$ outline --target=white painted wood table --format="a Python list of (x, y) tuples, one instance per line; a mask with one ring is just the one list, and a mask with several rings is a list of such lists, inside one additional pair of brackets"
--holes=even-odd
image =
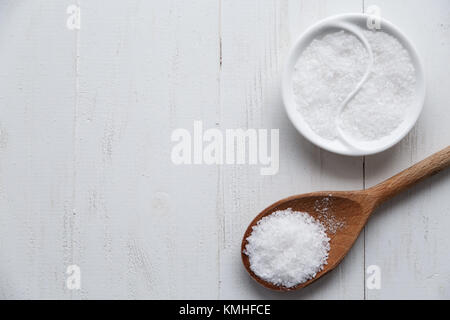
[[(289, 195), (324, 189), (355, 189), (371, 186), (449, 144), (450, 138), (450, 67), (450, 2), (446, 0), (412, 1), (256, 0), (128, 1), (72, 0), (34, 1), (1, 0), (0, 8), (0, 299), (32, 298), (127, 298), (313, 299), (450, 298), (450, 237), (447, 229), (450, 223), (450, 176), (444, 172), (381, 207), (373, 217), (346, 259), (334, 272), (302, 291), (286, 294), (273, 293), (254, 283), (245, 272), (240, 260), (241, 237), (250, 220), (267, 205)], [(428, 85), (426, 104), (417, 126), (399, 145), (381, 154), (367, 157), (344, 157), (321, 150), (302, 138), (287, 119), (280, 99), (280, 75), (290, 46), (305, 28), (320, 19), (337, 13), (361, 12), (370, 5), (380, 6), (382, 16), (398, 25), (413, 41), (423, 59)], [(202, 120), (204, 127), (221, 129), (250, 128), (280, 129), (280, 167), (277, 175), (261, 176), (257, 165), (174, 165), (171, 160), (171, 133), (177, 128), (191, 129), (195, 120)], [(70, 264), (80, 266), (82, 288), (73, 291), (67, 285), (67, 268)], [(381, 269), (381, 289), (368, 289), (366, 269), (373, 264)], [(80, 29), (69, 26), (72, 4), (81, 9)]]

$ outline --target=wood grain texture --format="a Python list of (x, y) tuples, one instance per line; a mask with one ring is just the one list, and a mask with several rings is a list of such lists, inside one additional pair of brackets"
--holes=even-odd
[(0, 6), (0, 80), (2, 89), (0, 95), (0, 285), (0, 298), (8, 299), (29, 298), (69, 298), (70, 294), (65, 291), (65, 269), (71, 259), (71, 248), (74, 244), (70, 235), (71, 224), (65, 219), (72, 215), (73, 201), (73, 142), (75, 86), (75, 35), (65, 29), (65, 14), (68, 1), (38, 3), (34, 1), (1, 1)]
[(415, 164), (383, 182), (378, 184), (375, 186), (368, 189), (367, 192), (377, 199), (377, 204), (382, 203), (393, 197), (404, 190), (413, 186), (424, 179), (436, 174), (445, 169), (450, 165), (450, 145), (444, 149)]
[(83, 10), (82, 25), (79, 35), (80, 56), (79, 67), (79, 104), (77, 110), (76, 151), (76, 203), (80, 232), (76, 259), (84, 273), (83, 298), (198, 298), (217, 297), (218, 279), (216, 204), (217, 168), (213, 166), (175, 166), (170, 159), (171, 133), (174, 129), (185, 128), (191, 131), (195, 119), (205, 119), (205, 125), (214, 121), (218, 99), (219, 48), (217, 14), (219, 4), (209, 1), (172, 2), (160, 1), (115, 1), (104, 7), (104, 1), (81, 1)]
[[(291, 44), (311, 24), (332, 14), (363, 11), (365, 0), (266, 0), (124, 1), (85, 0), (21, 1), (5, 0), (0, 2), (0, 288), (0, 298), (131, 298), (232, 298), (345, 299), (417, 297), (448, 298), (449, 267), (447, 249), (450, 244), (444, 227), (449, 221), (449, 181), (442, 177), (434, 178), (384, 206), (382, 212), (371, 219), (366, 231), (336, 271), (302, 291), (284, 295), (271, 292), (252, 282), (241, 265), (239, 247), (245, 228), (254, 216), (271, 203), (290, 195), (320, 190), (352, 190), (374, 185), (418, 160), (448, 145), (450, 114), (446, 108), (450, 95), (443, 83), (450, 82), (448, 68), (441, 63), (449, 57), (449, 3), (445, 0), (431, 0), (424, 11), (422, 1), (373, 1), (381, 7), (383, 16), (397, 24), (415, 43), (424, 61), (428, 82), (427, 104), (417, 126), (398, 146), (382, 154), (364, 159), (334, 155), (313, 146), (298, 134), (284, 114), (279, 91), (280, 75)], [(205, 128), (229, 129), (242, 128), (280, 129), (280, 170), (275, 176), (260, 176), (259, 166), (239, 165), (174, 165), (170, 160), (172, 130), (182, 127), (192, 132), (194, 120), (202, 120)], [(365, 268), (371, 264), (380, 265), (382, 272), (382, 290), (365, 290)], [(65, 283), (67, 265), (79, 264), (82, 274), (81, 291), (68, 290)], [(73, 3), (81, 7), (81, 30), (70, 30), (66, 27), (67, 7)]]
[[(445, 226), (449, 224), (450, 200), (448, 196), (450, 189), (449, 172), (444, 172), (426, 181), (383, 205), (370, 220), (366, 228), (366, 266), (375, 265), (380, 266), (382, 281), (380, 290), (366, 290), (366, 298), (371, 299), (396, 299), (400, 298), (425, 299), (449, 299), (450, 268), (448, 254), (450, 240)], [(443, 84), (450, 81), (448, 66), (443, 62), (450, 55), (450, 7), (448, 1), (431, 1), (425, 9), (421, 0), (407, 1), (374, 1), (365, 5), (374, 4), (381, 8), (383, 17), (395, 23), (414, 43), (423, 61), (427, 84), (427, 96), (423, 111), (416, 126), (401, 143), (384, 153), (366, 158), (366, 186), (369, 187), (408, 167), (425, 156), (444, 148), (449, 144), (450, 129), (448, 125), (450, 118), (447, 105), (450, 98), (450, 93)]]
[(220, 253), (220, 298), (275, 299), (363, 298), (363, 253), (362, 240), (358, 242), (348, 257), (336, 272), (336, 276), (314, 284), (303, 291), (281, 295), (263, 288), (250, 279), (243, 268), (239, 252), (242, 238), (246, 228), (255, 215), (270, 204), (289, 195), (318, 190), (342, 188), (350, 190), (362, 188), (362, 158), (341, 157), (319, 149), (302, 138), (290, 123), (284, 111), (280, 95), (280, 78), (283, 66), (291, 45), (311, 23), (332, 14), (362, 10), (361, 1), (347, 1), (339, 5), (334, 1), (263, 1), (257, 0), (244, 2), (222, 1), (221, 16), (222, 67), (220, 76), (222, 128), (280, 128), (280, 170), (276, 176), (260, 176), (257, 168), (242, 166), (223, 166), (221, 170), (223, 197), (223, 223)]

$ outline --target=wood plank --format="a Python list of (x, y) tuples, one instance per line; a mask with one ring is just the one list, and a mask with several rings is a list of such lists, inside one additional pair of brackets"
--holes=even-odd
[(219, 45), (218, 36), (218, 3), (210, 1), (114, 1), (105, 6), (103, 2), (82, 0), (82, 26), (79, 36), (79, 99), (76, 122), (76, 175), (77, 249), (74, 255), (83, 270), (83, 289), (79, 296), (86, 298), (212, 298), (217, 296), (218, 286), (217, 227), (215, 211), (216, 203), (217, 168), (213, 166), (176, 165), (171, 162), (171, 132), (177, 128), (185, 128), (191, 131), (195, 119), (205, 120), (205, 125), (214, 125), (218, 100)]
[(0, 298), (6, 299), (67, 298), (71, 296), (65, 289), (66, 266), (71, 263), (71, 252), (72, 244), (67, 217), (72, 216), (73, 194), (73, 135), (75, 91), (75, 33), (66, 28), (66, 8), (71, 2), (63, 0), (50, 2), (18, 1), (1, 1), (0, 6), (0, 81), (2, 89), (0, 96)]
[(332, 189), (362, 189), (363, 169), (362, 158), (345, 157), (332, 154), (315, 147), (300, 136), (286, 117), (280, 97), (280, 75), (291, 44), (311, 24), (332, 14), (362, 11), (362, 1), (345, 1), (338, 4), (334, 1), (255, 1), (240, 2), (236, 1), (222, 1), (221, 12), (222, 68), (220, 75), (221, 128), (280, 128), (280, 168), (278, 174), (271, 176), (261, 176), (258, 169), (246, 166), (225, 166), (221, 168), (219, 184), (223, 198), (219, 206), (219, 214), (222, 218), (220, 258), (220, 298), (280, 299), (325, 299), (364, 298), (364, 266), (363, 239), (359, 239), (352, 251), (337, 270), (306, 289), (288, 294), (273, 293), (255, 283), (247, 274), (241, 263), (239, 251), (243, 233), (254, 216), (270, 204), (286, 196), (310, 191)]
[[(449, 173), (446, 172), (430, 179), (384, 205), (370, 220), (366, 230), (366, 265), (378, 265), (381, 269), (381, 290), (367, 290), (367, 298), (372, 299), (445, 299), (450, 297), (449, 283), (450, 267), (448, 252), (450, 241), (446, 227), (449, 223), (450, 200), (448, 196), (450, 189)], [(449, 26), (450, 2), (443, 0), (428, 1), (424, 11), (424, 2), (417, 0), (405, 2), (388, 0), (371, 2), (380, 7), (382, 16), (397, 25), (411, 40), (416, 46), (423, 60), (427, 81), (427, 96), (425, 106), (418, 123), (408, 136), (397, 146), (383, 153), (366, 158), (366, 185), (370, 186), (375, 184), (435, 152), (449, 145), (448, 138), (450, 134), (448, 104), (450, 94), (445, 85), (450, 82), (450, 75), (448, 68), (450, 30)]]

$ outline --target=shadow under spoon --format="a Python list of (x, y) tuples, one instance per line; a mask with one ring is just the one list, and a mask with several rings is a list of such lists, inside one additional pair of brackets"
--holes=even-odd
[[(349, 191), (328, 191), (316, 192), (293, 196), (281, 200), (273, 204), (264, 210), (250, 223), (243, 237), (241, 248), (242, 261), (246, 269), (252, 278), (265, 287), (273, 290), (282, 291), (296, 290), (307, 286), (332, 270), (339, 264), (353, 245), (372, 213), (380, 204), (420, 181), (443, 170), (450, 165), (450, 145), (444, 149), (419, 162), (411, 167), (375, 186), (365, 190)], [(314, 278), (290, 288), (275, 285), (260, 278), (251, 270), (249, 258), (244, 252), (248, 238), (252, 232), (252, 228), (262, 218), (271, 214), (276, 211), (290, 208), (295, 211), (306, 212), (323, 223), (323, 218), (317, 210), (317, 204), (323, 201), (329, 202), (329, 210), (333, 215), (335, 219), (345, 221), (344, 225), (336, 230), (335, 233), (327, 232), (330, 239), (330, 249), (327, 264)]]

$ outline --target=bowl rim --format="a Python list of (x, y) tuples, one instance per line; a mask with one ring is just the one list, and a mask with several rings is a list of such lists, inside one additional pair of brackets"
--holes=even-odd
[(396, 144), (401, 140), (409, 133), (416, 123), (424, 107), (426, 92), (426, 82), (422, 63), (419, 55), (415, 47), (403, 32), (399, 28), (389, 21), (380, 17), (381, 25), (382, 30), (396, 38), (408, 52), (415, 70), (416, 78), (416, 86), (415, 91), (417, 95), (413, 102), (414, 107), (412, 115), (408, 117), (408, 122), (403, 126), (403, 130), (394, 136), (385, 144), (369, 149), (362, 150), (347, 148), (342, 144), (336, 140), (328, 140), (321, 137), (313, 131), (305, 121), (296, 108), (296, 104), (292, 102), (293, 95), (292, 90), (292, 76), (294, 67), (301, 53), (309, 44), (311, 39), (315, 38), (315, 34), (319, 32), (323, 28), (329, 26), (333, 27), (336, 22), (344, 22), (353, 24), (352, 20), (367, 20), (371, 15), (363, 13), (345, 13), (343, 14), (333, 15), (318, 21), (306, 29), (296, 40), (291, 47), (283, 70), (281, 87), (283, 104), (290, 120), (299, 133), (309, 141), (317, 146), (334, 153), (350, 156), (362, 156), (374, 154), (387, 150)]

